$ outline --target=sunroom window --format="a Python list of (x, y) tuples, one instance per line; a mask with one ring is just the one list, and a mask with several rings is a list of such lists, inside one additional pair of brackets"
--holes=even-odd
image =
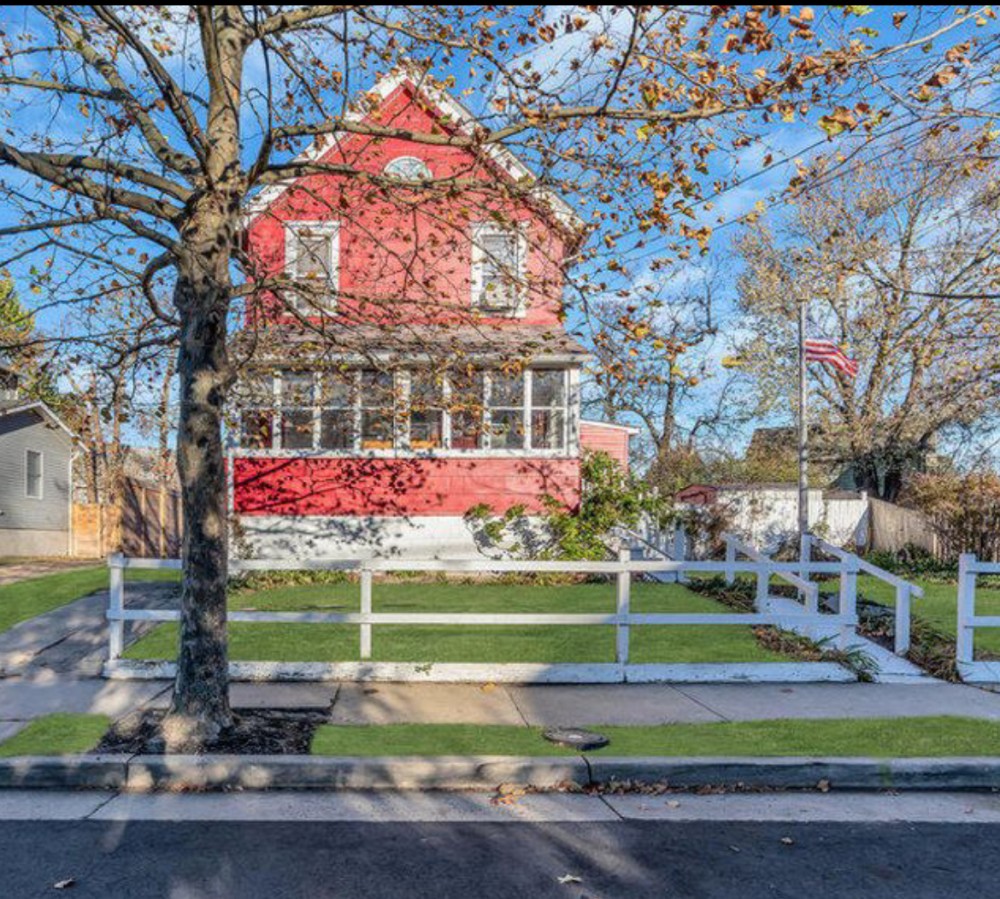
[(483, 445), (484, 395), (484, 375), (482, 370), (470, 367), (449, 372), (450, 395), (449, 399), (451, 448), (457, 450), (475, 450)]
[(237, 392), (237, 400), (240, 404), (240, 446), (250, 449), (271, 449), (273, 442), (275, 409), (274, 394), (274, 376), (269, 372), (255, 372), (249, 374), (242, 379)]
[(360, 398), (361, 408), (361, 448), (365, 450), (380, 449), (392, 449), (394, 442), (394, 422), (395, 394), (393, 373), (389, 371), (366, 369), (361, 372)]
[(540, 369), (531, 371), (531, 411), (530, 415), (532, 448), (555, 450), (563, 449), (566, 444), (566, 408), (567, 404), (566, 371), (559, 369)]
[(356, 394), (355, 385), (357, 371), (325, 371), (322, 376), (320, 391), (321, 395), (319, 447), (326, 450), (349, 450), (354, 448), (354, 437), (356, 430), (355, 399)]
[(444, 446), (444, 418), (445, 406), (443, 377), (432, 369), (413, 369), (410, 374), (409, 400), (410, 410), (410, 448), (414, 450), (434, 449)]
[(524, 447), (524, 377), (522, 372), (506, 373), (502, 371), (491, 372), (489, 395), (489, 445), (491, 449), (520, 449)]
[(311, 371), (300, 372), (284, 371), (281, 378), (281, 444), (284, 449), (311, 449), (314, 443), (315, 373)]

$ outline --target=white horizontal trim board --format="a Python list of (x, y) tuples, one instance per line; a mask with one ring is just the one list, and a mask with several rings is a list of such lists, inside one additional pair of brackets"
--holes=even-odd
[[(334, 680), (401, 682), (477, 683), (481, 682), (590, 684), (611, 683), (769, 683), (852, 682), (857, 678), (847, 669), (831, 662), (699, 663), (618, 665), (614, 663), (575, 664), (550, 664), (509, 663), (505, 664), (459, 663), (353, 662), (329, 663), (231, 662), (230, 677), (238, 681), (311, 681)], [(114, 679), (172, 679), (177, 666), (172, 662), (119, 659), (105, 664), (105, 676)]]

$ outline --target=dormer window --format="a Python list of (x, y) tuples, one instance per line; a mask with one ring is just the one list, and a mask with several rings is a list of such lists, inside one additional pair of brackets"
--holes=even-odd
[(302, 314), (309, 315), (331, 311), (335, 305), (339, 274), (339, 231), (337, 222), (291, 222), (286, 225), (285, 257), (286, 261), (286, 273), (295, 283), (295, 288), (287, 299), (295, 310)]
[(485, 312), (505, 316), (519, 316), (524, 314), (525, 300), (525, 272), (526, 250), (523, 234), (512, 228), (505, 228), (491, 223), (478, 225), (473, 228), (472, 261), (472, 296), (473, 306)]
[(401, 156), (393, 159), (386, 165), (383, 171), (386, 176), (400, 179), (406, 181), (424, 181), (432, 178), (431, 172), (424, 161), (416, 157), (408, 156)]

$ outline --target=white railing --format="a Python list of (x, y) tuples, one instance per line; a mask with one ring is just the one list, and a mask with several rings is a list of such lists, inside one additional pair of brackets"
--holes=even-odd
[[(832, 544), (814, 535), (807, 535), (806, 550), (810, 556), (813, 547), (824, 554), (831, 556), (845, 563), (849, 570), (848, 577), (853, 578), (854, 584), (847, 592), (856, 596), (856, 580), (858, 572), (863, 572), (893, 587), (895, 591), (894, 628), (894, 652), (898, 655), (905, 655), (910, 648), (911, 620), (911, 598), (923, 598), (924, 592), (922, 588), (858, 556)], [(842, 604), (844, 595), (844, 581), (842, 577), (840, 595)]]
[[(482, 559), (439, 560), (373, 559), (361, 560), (231, 560), (230, 573), (282, 570), (335, 570), (357, 572), (360, 598), (359, 612), (294, 612), (230, 611), (228, 619), (234, 622), (320, 623), (358, 625), (360, 662), (295, 664), (293, 676), (379, 679), (492, 680), (538, 680), (586, 682), (613, 682), (629, 680), (843, 680), (853, 676), (831, 663), (774, 663), (635, 664), (630, 661), (630, 628), (634, 626), (685, 626), (766, 625), (787, 628), (820, 622), (853, 628), (857, 619), (849, 612), (820, 615), (814, 592), (816, 587), (791, 573), (800, 564), (776, 562), (765, 557), (745, 561), (631, 560), (629, 550), (622, 550), (617, 561), (530, 561)], [(501, 613), (373, 612), (372, 604), (374, 575), (402, 571), (469, 573), (527, 573), (601, 574), (615, 578), (615, 611), (606, 613)], [(518, 664), (372, 663), (372, 629), (380, 625), (571, 626), (613, 626), (616, 630), (615, 663), (574, 664), (568, 663)], [(774, 611), (766, 600), (747, 613), (637, 613), (630, 609), (633, 577), (661, 573), (727, 573), (731, 571), (753, 573), (765, 586), (775, 574), (805, 588), (812, 598), (802, 612)], [(163, 622), (180, 620), (178, 609), (127, 608), (124, 572), (131, 569), (180, 569), (179, 560), (128, 558), (118, 555), (109, 558), (110, 577), (108, 674), (112, 676), (171, 676), (172, 664), (123, 659), (126, 622)], [(280, 663), (242, 663), (248, 677), (282, 676)], [(816, 573), (840, 573), (840, 563), (814, 563), (808, 569)]]
[(959, 674), (965, 681), (996, 683), (1000, 682), (1000, 665), (994, 662), (975, 662), (974, 657), (974, 646), (975, 628), (980, 627), (989, 628), (1000, 627), (1000, 616), (976, 615), (976, 597), (977, 579), (979, 575), (1000, 575), (1000, 563), (991, 563), (978, 560), (975, 554), (960, 554), (958, 576), (956, 662)]

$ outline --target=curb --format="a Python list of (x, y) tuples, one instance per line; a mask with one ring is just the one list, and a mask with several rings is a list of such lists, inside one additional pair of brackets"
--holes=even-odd
[(814, 789), (822, 780), (835, 790), (1000, 790), (1000, 757), (885, 759), (857, 758), (714, 758), (570, 757), (550, 758), (496, 756), (324, 757), (296, 756), (164, 756), (84, 755), (72, 757), (19, 757), (0, 759), (0, 789), (101, 789), (140, 792), (168, 791), (287, 790), (494, 790), (504, 783), (542, 790), (655, 783), (681, 788), (736, 786), (777, 789)]

